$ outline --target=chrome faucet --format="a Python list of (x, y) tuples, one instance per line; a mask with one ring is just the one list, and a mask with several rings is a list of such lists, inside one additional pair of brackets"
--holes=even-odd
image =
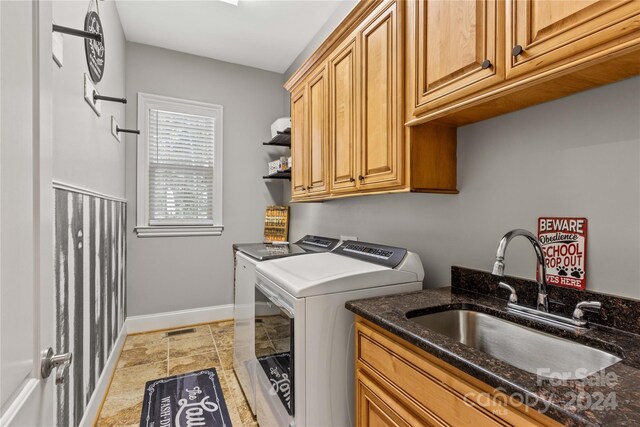
[(522, 229), (517, 229), (507, 232), (500, 241), (492, 274), (503, 278), (505, 266), (504, 261), (507, 246), (512, 239), (517, 236), (523, 236), (527, 238), (533, 246), (536, 254), (538, 265), (538, 273), (540, 278), (538, 281), (539, 288), (536, 308), (520, 305), (515, 288), (502, 281), (498, 282), (499, 287), (510, 292), (509, 300), (507, 307), (508, 312), (515, 314), (519, 316), (547, 323), (556, 326), (569, 327), (575, 330), (580, 330), (588, 327), (588, 323), (584, 314), (584, 310), (597, 310), (601, 308), (601, 303), (594, 301), (582, 301), (577, 304), (571, 318), (566, 317), (558, 314), (549, 313), (546, 276), (545, 260), (542, 248), (538, 240), (533, 234), (526, 230)]
[(537, 257), (538, 278), (538, 285), (537, 310), (549, 313), (546, 276), (546, 269), (544, 255), (542, 248), (537, 238), (529, 231), (522, 229), (516, 229), (508, 232), (504, 235), (499, 244), (497, 252), (496, 259), (493, 269), (493, 274), (500, 277), (504, 277), (504, 271), (505, 267), (504, 260), (507, 247), (510, 241), (517, 236), (523, 236), (527, 238), (533, 246)]

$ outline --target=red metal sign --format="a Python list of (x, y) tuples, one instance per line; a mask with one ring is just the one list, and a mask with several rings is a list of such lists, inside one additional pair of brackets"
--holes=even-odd
[(538, 222), (538, 236), (544, 252), (545, 258), (547, 283), (555, 285), (584, 290), (586, 282), (586, 254), (587, 232), (587, 218), (573, 218), (539, 217)]

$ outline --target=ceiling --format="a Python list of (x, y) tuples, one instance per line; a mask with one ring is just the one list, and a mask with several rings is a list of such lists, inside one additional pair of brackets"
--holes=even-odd
[(219, 0), (116, 0), (126, 40), (164, 48), (281, 73), (285, 71), (342, 2), (333, 0), (280, 0), (239, 0), (238, 6)]

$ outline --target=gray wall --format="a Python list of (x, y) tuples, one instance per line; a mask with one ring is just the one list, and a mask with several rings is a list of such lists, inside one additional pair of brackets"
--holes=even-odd
[[(587, 289), (636, 298), (640, 295), (640, 76), (627, 80), (467, 126), (458, 129), (458, 195), (404, 194), (360, 197), (321, 203), (292, 205), (291, 240), (310, 232), (334, 237), (342, 234), (355, 235), (364, 240), (405, 247), (420, 254), (426, 271), (425, 287), (436, 287), (450, 284), (450, 265), (459, 265), (488, 270), (492, 267), (498, 242), (504, 232), (514, 228), (535, 229), (538, 216), (583, 216), (588, 218)], [(506, 259), (506, 273), (535, 278), (535, 257), (528, 243), (513, 241)]]
[[(121, 104), (102, 102), (102, 114), (99, 118), (84, 100), (84, 74), (88, 72), (84, 50), (84, 39), (72, 36), (64, 35), (64, 67), (58, 68), (52, 61), (53, 73), (53, 174), (54, 180), (85, 188), (97, 192), (122, 198), (125, 196), (125, 144), (117, 141), (110, 133), (111, 115), (115, 116), (121, 124), (124, 123), (125, 106)], [(118, 13), (114, 1), (99, 1), (101, 21), (104, 29), (106, 52), (104, 79), (95, 86), (101, 94), (113, 96), (125, 96), (125, 40)], [(82, 29), (89, 2), (67, 1), (54, 1), (53, 6), (53, 19), (57, 24)]]
[(139, 315), (233, 303), (233, 268), (232, 243), (261, 241), (265, 206), (282, 201), (282, 186), (281, 182), (265, 183), (261, 178), (267, 171), (267, 162), (284, 153), (282, 149), (267, 149), (260, 144), (270, 138), (270, 124), (277, 118), (283, 116), (282, 89), (283, 75), (154, 47), (127, 42), (126, 57), (127, 95), (131, 102), (127, 106), (127, 127), (135, 127), (137, 120), (136, 92), (145, 92), (224, 105), (224, 190), (223, 221), (225, 228), (222, 236), (137, 238), (133, 230), (136, 224), (136, 160), (135, 139), (128, 135), (127, 148), (127, 198), (131, 203), (129, 208), (128, 245), (127, 315)]

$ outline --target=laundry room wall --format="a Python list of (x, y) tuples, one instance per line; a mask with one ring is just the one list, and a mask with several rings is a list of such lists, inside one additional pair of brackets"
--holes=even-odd
[[(458, 133), (458, 195), (426, 194), (401, 194), (358, 197), (318, 203), (291, 203), (291, 239), (310, 233), (332, 236), (351, 235), (363, 240), (404, 247), (419, 254), (425, 267), (425, 287), (438, 287), (450, 284), (450, 266), (458, 265), (491, 271), (500, 237), (509, 230), (520, 227), (536, 232), (538, 216), (571, 216), (588, 218), (586, 289), (640, 299), (640, 87), (640, 76), (619, 82), (459, 128)], [(526, 239), (515, 239), (509, 248), (506, 259), (506, 273), (534, 278), (536, 265), (533, 249)], [(290, 192), (287, 186), (284, 198), (290, 200)]]
[[(101, 116), (96, 115), (84, 99), (84, 75), (88, 72), (83, 38), (63, 35), (63, 67), (58, 67), (51, 59), (52, 75), (52, 112), (53, 168), (55, 211), (54, 253), (56, 336), (55, 349), (57, 353), (73, 352), (73, 360), (64, 385), (55, 388), (56, 420), (58, 426), (74, 426), (79, 424), (124, 322), (125, 314), (125, 229), (126, 213), (125, 188), (125, 145), (110, 135), (111, 115), (123, 122), (125, 105), (102, 102)], [(102, 80), (95, 85), (102, 95), (121, 97), (125, 95), (125, 39), (115, 3), (111, 0), (97, 2), (55, 1), (52, 5), (52, 16), (56, 24), (82, 30), (87, 11), (97, 3), (105, 40), (105, 68)], [(42, 31), (52, 31), (49, 26)]]
[[(126, 126), (137, 127), (137, 93), (142, 92), (222, 105), (224, 121), (223, 152), (223, 220), (224, 230), (221, 236), (167, 237), (138, 238), (133, 230), (136, 224), (136, 209), (133, 203), (129, 206), (128, 247), (128, 315), (141, 315), (229, 304), (233, 304), (233, 263), (232, 244), (262, 241), (265, 206), (282, 202), (282, 183), (262, 180), (267, 171), (267, 163), (283, 154), (283, 149), (263, 147), (262, 142), (270, 139), (270, 123), (284, 115), (282, 99), (283, 75), (258, 69), (134, 43), (127, 43), (127, 97), (133, 101), (127, 105)], [(128, 135), (127, 139), (127, 199), (136, 201), (136, 137)]]
[[(111, 116), (115, 116), (120, 123), (124, 123), (125, 104), (101, 101), (101, 115), (97, 116), (84, 99), (84, 75), (88, 73), (83, 38), (63, 35), (64, 45), (63, 56), (64, 62), (61, 68), (52, 63), (53, 71), (53, 173), (55, 181), (119, 198), (125, 198), (125, 144), (117, 141), (111, 134)], [(103, 79), (95, 85), (100, 94), (117, 97), (125, 97), (125, 38), (114, 1), (98, 1), (101, 21), (104, 27), (105, 47), (105, 67)], [(57, 25), (82, 29), (90, 1), (53, 1), (53, 19)]]

